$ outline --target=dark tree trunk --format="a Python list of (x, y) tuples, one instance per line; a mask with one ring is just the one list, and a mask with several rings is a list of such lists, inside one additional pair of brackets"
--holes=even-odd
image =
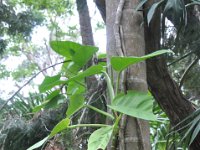
[[(149, 87), (150, 90), (158, 103), (168, 116), (172, 125), (175, 125), (193, 112), (195, 111), (192, 104), (186, 99), (184, 97), (181, 91), (176, 83), (171, 77), (168, 71), (166, 63), (163, 57), (157, 57), (146, 61), (148, 62), (147, 63), (147, 79)], [(147, 54), (157, 50), (160, 49), (160, 17), (160, 13), (158, 10), (156, 14), (148, 27), (146, 19), (145, 21), (145, 34), (146, 52)], [(190, 149), (195, 150), (200, 149), (200, 136), (198, 136), (191, 146)], [(146, 6), (145, 8), (149, 8), (152, 4), (150, 1)], [(147, 16), (147, 12), (145, 12), (144, 16)]]
[(81, 34), (82, 40), (82, 44), (87, 45), (94, 45), (93, 35), (92, 30), (90, 18), (88, 9), (87, 2), (86, 0), (76, 0), (77, 8), (79, 15), (79, 21)]

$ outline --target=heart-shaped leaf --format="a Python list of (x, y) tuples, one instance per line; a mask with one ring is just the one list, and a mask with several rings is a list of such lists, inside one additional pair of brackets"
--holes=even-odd
[(119, 72), (125, 69), (131, 65), (137, 63), (138, 63), (147, 59), (150, 58), (166, 53), (172, 53), (172, 51), (170, 50), (160, 50), (158, 51), (157, 51), (147, 55), (139, 57), (129, 56), (131, 57), (122, 57), (116, 56), (111, 58), (111, 64), (114, 70), (119, 71)]
[(109, 107), (114, 110), (125, 114), (128, 115), (146, 120), (151, 120), (155, 121), (156, 120), (156, 116), (154, 115), (152, 111), (153, 105), (153, 98), (150, 94), (142, 92), (134, 91), (128, 91), (127, 94), (120, 94), (116, 96)]
[(92, 58), (93, 54), (95, 54), (98, 50), (98, 48), (93, 46), (83, 45), (74, 42), (68, 41), (54, 41), (50, 42), (51, 47), (54, 51), (63, 56), (67, 59), (72, 60), (76, 65), (83, 66)]
[(67, 110), (67, 113), (66, 113), (69, 118), (71, 115), (72, 115), (84, 106), (84, 98), (83, 94), (75, 94), (71, 96), (70, 99), (70, 103)]
[(51, 138), (56, 134), (68, 128), (68, 127), (70, 123), (70, 119), (68, 118), (64, 118), (66, 119), (61, 120), (53, 129), (50, 134), (48, 138), (50, 139)]
[(110, 141), (111, 135), (112, 137), (113, 127), (111, 126), (107, 126), (109, 127), (103, 127), (93, 132), (89, 138), (88, 145), (88, 150), (98, 150), (100, 149), (105, 150), (106, 146), (107, 146), (109, 141)]
[(60, 79), (61, 75), (60, 74), (53, 76), (52, 77), (48, 76), (47, 75), (39, 87), (39, 89), (40, 93), (44, 92), (53, 88), (54, 86), (59, 85), (60, 85), (66, 82), (67, 81), (61, 81)]

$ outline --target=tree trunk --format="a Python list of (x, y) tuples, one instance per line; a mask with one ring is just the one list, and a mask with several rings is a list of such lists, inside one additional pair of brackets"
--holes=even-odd
[[(142, 25), (143, 17), (141, 12), (134, 11), (133, 7), (136, 7), (139, 1), (137, 0), (125, 0), (124, 6), (122, 11), (122, 15), (120, 24), (121, 32), (120, 36), (121, 40), (122, 48), (125, 55), (130, 56), (140, 56), (144, 55), (144, 51), (145, 47), (144, 42), (144, 31)], [(119, 139), (120, 144), (119, 146), (121, 150), (149, 150), (150, 148), (149, 131), (149, 127), (148, 122), (139, 119), (133, 118), (128, 116), (128, 118), (124, 117), (126, 121), (123, 129), (120, 130), (124, 131)], [(116, 12), (118, 7), (119, 1), (115, 0), (106, 0), (106, 19), (107, 41), (108, 67), (110, 67), (109, 57), (117, 55), (116, 48), (116, 43), (114, 31)], [(147, 91), (146, 74), (146, 66), (144, 62), (135, 65), (130, 67), (126, 72), (126, 84), (127, 90)], [(114, 77), (114, 82), (116, 80), (114, 71), (110, 69), (109, 74)], [(123, 84), (125, 83), (120, 83)]]
[[(169, 118), (172, 125), (175, 125), (193, 112), (195, 111), (195, 110), (190, 102), (185, 99), (181, 91), (176, 83), (171, 77), (167, 69), (167, 66), (165, 61), (163, 57), (157, 57), (146, 61), (148, 62), (147, 63), (147, 79), (149, 87), (150, 90), (158, 103), (165, 112)], [(160, 13), (161, 12), (157, 11), (149, 26), (147, 25), (147, 21), (145, 17), (145, 41), (146, 47), (145, 49), (147, 54), (155, 51), (159, 49), (160, 49)], [(190, 149), (195, 150), (200, 149), (200, 136), (198, 136), (191, 146)], [(148, 9), (152, 4), (154, 1), (152, 0), (147, 3), (144, 10), (148, 10)], [(147, 16), (147, 12), (145, 12), (144, 16)]]
[(79, 21), (81, 34), (82, 40), (82, 44), (87, 45), (94, 45), (93, 35), (92, 30), (90, 18), (88, 9), (87, 2), (86, 0), (76, 0), (77, 8), (79, 15)]

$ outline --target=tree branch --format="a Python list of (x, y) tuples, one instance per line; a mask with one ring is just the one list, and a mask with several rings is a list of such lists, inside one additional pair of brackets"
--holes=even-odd
[(46, 70), (55, 66), (61, 64), (71, 61), (72, 60), (65, 60), (67, 61), (63, 61), (52, 65), (48, 67), (41, 70), (33, 76), (22, 86), (8, 99), (6, 101), (0, 108), (0, 113), (2, 111), (5, 106), (6, 106), (9, 101), (12, 101), (13, 98), (27, 85), (36, 77), (41, 73)]
[(190, 68), (191, 70), (193, 66), (198, 62), (199, 58), (197, 57), (185, 70), (180, 80), (179, 88), (181, 88), (186, 77), (190, 70)]

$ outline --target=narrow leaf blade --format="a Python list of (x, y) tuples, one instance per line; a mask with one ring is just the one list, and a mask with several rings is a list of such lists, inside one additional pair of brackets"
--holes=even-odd
[(27, 149), (28, 150), (33, 150), (40, 147), (48, 140), (48, 136), (46, 137), (42, 140), (38, 142), (32, 146)]

